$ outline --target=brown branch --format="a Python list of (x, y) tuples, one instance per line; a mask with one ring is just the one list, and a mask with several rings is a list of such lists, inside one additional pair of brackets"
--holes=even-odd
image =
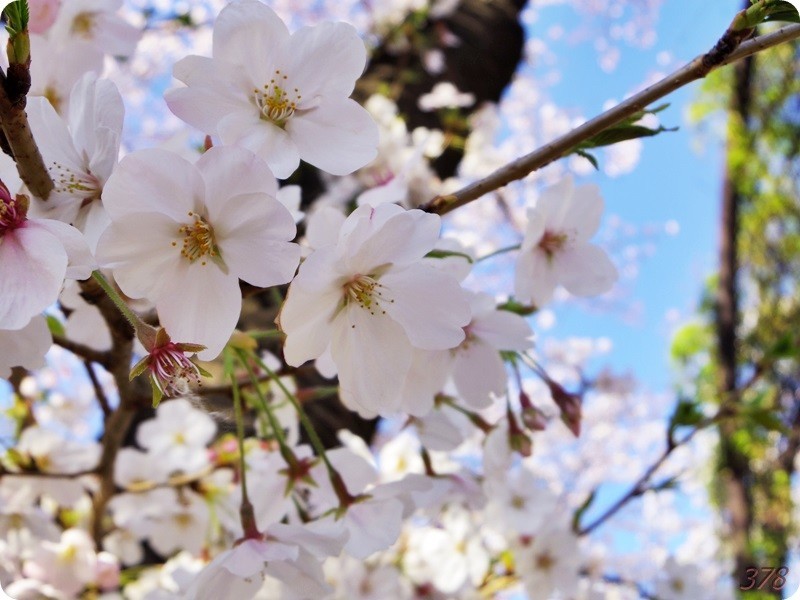
[[(792, 24), (772, 33), (742, 43), (737, 47), (730, 47), (729, 43), (716, 45), (710, 52), (696, 58), (682, 68), (612, 108), (544, 146), (507, 164), (488, 176), (450, 194), (436, 197), (420, 208), (427, 211), (443, 215), (513, 181), (521, 179), (533, 172), (573, 152), (578, 145), (629, 117), (643, 110), (654, 102), (695, 80), (701, 79), (717, 68), (787, 41), (800, 38), (800, 24)], [(728, 52), (726, 57), (723, 50)]]
[(84, 365), (93, 387), (98, 403), (100, 406), (104, 416), (104, 420), (107, 420), (113, 411), (110, 405), (100, 382), (92, 366), (92, 362), (88, 360), (84, 360)]
[(94, 362), (106, 366), (109, 361), (109, 352), (99, 351), (88, 346), (71, 340), (61, 335), (53, 334), (53, 343), (67, 350), (85, 361)]
[(16, 163), (20, 177), (34, 195), (45, 201), (55, 186), (48, 172), (29, 125), (25, 111), (25, 95), (11, 97), (9, 91), (12, 81), (11, 73), (7, 76), (0, 71), (0, 126)]
[(672, 444), (668, 444), (660, 456), (644, 472), (629, 490), (602, 514), (589, 524), (577, 530), (578, 535), (587, 535), (604, 523), (630, 502), (634, 498), (640, 496), (648, 490), (647, 484), (651, 478), (673, 452), (677, 448), (690, 442), (697, 433), (721, 419), (724, 415), (718, 412), (718, 414), (700, 423), (682, 439)]

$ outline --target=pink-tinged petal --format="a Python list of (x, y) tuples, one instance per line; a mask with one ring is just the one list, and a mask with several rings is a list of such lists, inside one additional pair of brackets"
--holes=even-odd
[(196, 167), (200, 171), (205, 182), (206, 193), (205, 197), (209, 216), (217, 226), (219, 219), (218, 215), (222, 212), (233, 210), (228, 199), (244, 194), (265, 194), (274, 198), (277, 194), (278, 188), (277, 182), (266, 163), (252, 152), (244, 148), (225, 146), (216, 146), (207, 151), (196, 161)]
[(239, 145), (253, 152), (265, 161), (276, 177), (284, 179), (290, 176), (299, 165), (300, 157), (295, 143), (284, 130), (269, 122), (260, 119), (258, 112), (254, 106), (252, 112), (245, 112), (241, 111), (229, 114), (222, 119), (216, 128), (223, 144)]
[(364, 502), (355, 504), (348, 509), (345, 519), (345, 524), (350, 534), (349, 538), (344, 548), (345, 552), (355, 558), (363, 560), (376, 552), (383, 550), (394, 544), (400, 534), (403, 522), (403, 504), (398, 498), (373, 498)]
[(32, 133), (39, 147), (48, 169), (56, 175), (54, 162), (64, 168), (77, 172), (83, 172), (86, 168), (81, 157), (75, 148), (72, 138), (65, 122), (58, 114), (46, 98), (42, 97), (32, 97), (27, 100), (26, 109)]
[(117, 15), (101, 12), (97, 18), (96, 31), (94, 42), (96, 46), (103, 49), (104, 53), (116, 57), (128, 57), (133, 54), (142, 34), (139, 30)]
[(517, 260), (515, 271), (515, 278), (514, 295), (516, 300), (525, 304), (532, 303), (539, 308), (551, 301), (557, 282), (556, 273), (546, 255), (542, 252), (534, 249), (525, 252), (521, 252)]
[(343, 263), (347, 263), (350, 257), (358, 252), (362, 244), (378, 231), (388, 220), (397, 215), (404, 213), (405, 209), (396, 205), (387, 204), (374, 207), (360, 206), (349, 215), (342, 225), (339, 234), (339, 239), (337, 248)]
[(279, 315), (280, 328), (287, 334), (284, 350), (285, 359), (289, 365), (298, 366), (311, 359), (319, 357), (326, 349), (331, 341), (331, 323), (342, 302), (343, 292), (331, 276), (335, 269), (336, 258), (333, 252), (317, 251), (310, 255), (301, 266), (299, 273), (290, 286), (287, 296)]
[(124, 219), (133, 213), (156, 212), (167, 215), (176, 222), (185, 222), (189, 211), (197, 211), (204, 201), (205, 185), (201, 176), (193, 164), (175, 153), (159, 149), (147, 149), (130, 154), (124, 157), (105, 185), (102, 196), (103, 203), (113, 221)]
[(383, 302), (382, 306), (391, 317), (403, 327), (412, 345), (420, 349), (433, 350), (441, 350), (455, 347), (463, 341), (465, 336), (463, 329), (470, 321), (470, 310), (467, 296), (455, 279), (425, 264), (414, 264), (400, 270), (390, 270), (379, 281), (385, 287), (394, 302)]
[(458, 350), (453, 369), (453, 379), (460, 397), (473, 408), (485, 408), (491, 404), (490, 392), (499, 395), (505, 391), (508, 377), (498, 350), (476, 339)]
[(426, 416), (433, 408), (434, 404), (434, 396), (442, 390), (452, 368), (453, 359), (451, 351), (431, 351), (414, 349), (412, 363), (404, 384), (402, 394), (402, 411), (418, 417)]
[(335, 245), (339, 238), (339, 233), (346, 218), (344, 214), (338, 209), (331, 206), (321, 206), (315, 210), (309, 216), (306, 221), (306, 229), (305, 240), (312, 249), (317, 249)]
[(471, 333), (497, 350), (516, 351), (523, 351), (533, 347), (532, 337), (533, 333), (530, 326), (524, 318), (519, 315), (503, 310), (493, 310), (493, 311), (475, 318), (469, 328)]
[(79, 153), (84, 153), (91, 160), (95, 160), (96, 149), (96, 131), (102, 129), (107, 129), (117, 133), (117, 148), (112, 154), (115, 162), (119, 148), (119, 134), (122, 130), (124, 115), (124, 105), (120, 94), (115, 84), (107, 79), (98, 79), (95, 73), (87, 73), (74, 85), (70, 97), (68, 122), (71, 133)]
[(5, 234), (0, 239), (0, 329), (20, 329), (28, 324), (33, 317), (55, 302), (63, 283), (67, 267), (67, 255), (62, 243), (46, 229), (23, 226)]
[(207, 349), (197, 354), (201, 360), (212, 360), (218, 356), (234, 331), (240, 315), (242, 302), (238, 279), (235, 275), (223, 273), (212, 261), (202, 266), (199, 261), (192, 263), (183, 260), (177, 268), (171, 269), (169, 276), (161, 285), (156, 303), (156, 308), (162, 325), (174, 340), (205, 345)]
[(604, 202), (599, 189), (596, 185), (586, 185), (575, 188), (571, 200), (567, 203), (562, 226), (564, 231), (569, 234), (571, 243), (583, 243), (589, 240), (598, 230), (604, 209)]
[(543, 212), (530, 207), (527, 211), (528, 222), (522, 244), (520, 250), (523, 253), (537, 247), (541, 240), (545, 232), (545, 216)]
[[(241, 111), (258, 113), (255, 105), (251, 103), (243, 89), (244, 81), (238, 86), (233, 85), (237, 74), (233, 65), (198, 56), (188, 56), (176, 63), (173, 73), (175, 78), (186, 83), (188, 87), (170, 90), (165, 93), (165, 99), (171, 111), (181, 119), (206, 133), (213, 134), (217, 132), (217, 125), (220, 120), (232, 112)], [(227, 70), (230, 74), (227, 78), (218, 74), (218, 69)]]
[(119, 158), (120, 136), (119, 132), (106, 127), (96, 128), (94, 144), (94, 154), (92, 154), (88, 165), (88, 170), (98, 179), (101, 186), (105, 184)]
[(47, 219), (34, 219), (27, 222), (27, 229), (41, 229), (47, 231), (61, 242), (68, 258), (68, 266), (65, 274), (66, 278), (81, 280), (89, 278), (97, 265), (84, 236), (75, 227), (59, 221)]
[(222, 227), (214, 226), (222, 258), (227, 266), (241, 279), (260, 287), (266, 287), (288, 283), (293, 277), (300, 259), (300, 246), (288, 241), (294, 237), (295, 228), (293, 219), (287, 210), (277, 200), (258, 194), (232, 197), (229, 212), (249, 216), (249, 219), (239, 219), (239, 223), (224, 222)]
[(352, 25), (341, 22), (336, 23), (325, 22), (313, 27), (304, 27), (290, 36), (286, 54), (285, 69), (292, 87), (298, 88), (304, 99), (312, 100), (316, 96), (336, 96), (347, 97), (352, 93), (356, 80), (362, 75), (366, 62), (366, 49), (364, 43)]
[(611, 289), (618, 278), (618, 272), (604, 250), (593, 244), (583, 244), (574, 247), (558, 255), (554, 266), (557, 270), (559, 279), (563, 286), (571, 293), (578, 296), (591, 296), (603, 293)]
[(339, 372), (340, 394), (344, 403), (365, 418), (395, 414), (400, 411), (401, 389), (412, 361), (412, 348), (401, 326), (388, 316), (377, 311), (373, 314), (355, 304), (351, 304), (338, 315), (334, 322), (331, 351)]
[(365, 241), (347, 261), (348, 266), (353, 272), (367, 274), (377, 267), (390, 264), (400, 267), (417, 262), (432, 250), (438, 239), (440, 228), (440, 217), (415, 209), (399, 213), (391, 217)]
[(227, 198), (224, 202), (218, 202), (213, 208), (209, 208), (209, 219), (213, 226), (218, 242), (222, 243), (229, 238), (242, 237), (257, 237), (266, 238), (277, 241), (290, 241), (296, 236), (296, 226), (287, 209), (274, 198), (262, 193), (245, 193)]
[(352, 99), (325, 98), (318, 107), (296, 115), (287, 122), (287, 130), (298, 148), (300, 157), (307, 162), (333, 175), (347, 175), (371, 162), (377, 156), (378, 132), (377, 126), (367, 111)]
[(37, 315), (33, 317), (27, 325), (21, 329), (11, 331), (0, 329), (0, 378), (4, 379), (10, 376), (12, 367), (20, 366), (29, 369), (36, 369), (45, 366), (45, 355), (52, 343), (52, 337), (48, 328), (45, 318)]
[[(178, 231), (179, 225), (167, 217), (158, 213), (141, 213), (127, 217), (126, 221), (111, 224), (99, 239), (96, 253), (100, 266), (114, 270), (114, 276), (122, 291), (131, 298), (141, 298), (146, 297), (152, 300), (163, 278), (169, 277), (172, 271), (183, 259), (180, 254), (181, 239)], [(145, 237), (141, 232), (148, 232)]]
[(572, 199), (575, 187), (572, 176), (566, 176), (556, 184), (544, 189), (535, 204), (535, 209), (542, 214), (545, 222), (546, 229), (560, 231), (562, 228), (567, 210)]
[(262, 85), (269, 82), (268, 75), (274, 72), (273, 60), (289, 40), (289, 32), (284, 23), (273, 10), (261, 2), (254, 0), (229, 3), (220, 13), (215, 22), (213, 34), (213, 57), (243, 68), (257, 81), (261, 80)]

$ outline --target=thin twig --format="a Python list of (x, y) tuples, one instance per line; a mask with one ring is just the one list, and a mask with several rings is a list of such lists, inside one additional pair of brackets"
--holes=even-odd
[(682, 439), (673, 444), (668, 444), (662, 453), (654, 463), (650, 465), (629, 490), (602, 514), (588, 525), (581, 528), (577, 531), (578, 535), (586, 535), (590, 533), (614, 515), (632, 499), (641, 495), (649, 489), (646, 484), (672, 453), (677, 448), (690, 442), (697, 433), (719, 420), (722, 415), (718, 414), (701, 422), (688, 434)]
[(107, 420), (113, 411), (110, 405), (100, 382), (92, 366), (92, 362), (88, 360), (84, 360), (84, 366), (94, 389), (95, 395), (100, 406), (104, 416), (104, 420)]
[(800, 38), (800, 24), (793, 24), (766, 35), (761, 36), (732, 47), (726, 46), (727, 55), (723, 54), (719, 43), (709, 52), (696, 58), (680, 69), (614, 107), (540, 148), (507, 164), (486, 177), (450, 194), (438, 196), (420, 208), (426, 211), (443, 215), (513, 181), (521, 179), (533, 172), (571, 153), (580, 144), (629, 117), (643, 110), (654, 102), (693, 81), (704, 78), (714, 69), (788, 41)]
[(109, 360), (109, 352), (99, 351), (88, 346), (72, 340), (60, 335), (53, 334), (53, 343), (69, 351), (85, 361), (97, 363), (106, 366)]

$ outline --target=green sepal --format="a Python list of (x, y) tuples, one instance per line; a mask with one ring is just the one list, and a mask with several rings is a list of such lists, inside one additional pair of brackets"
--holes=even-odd
[(160, 389), (155, 383), (151, 382), (153, 392), (152, 399), (152, 406), (154, 409), (158, 407), (163, 397), (163, 393)]
[(143, 373), (147, 369), (149, 365), (151, 360), (149, 354), (137, 362), (132, 368), (129, 375), (129, 380), (131, 381)]
[(51, 315), (45, 315), (47, 326), (51, 334), (55, 336), (65, 336), (65, 329), (63, 323), (55, 317)]
[(466, 259), (470, 264), (474, 264), (474, 259), (469, 255), (463, 252), (451, 251), (435, 249), (429, 252), (425, 255), (425, 258), (435, 258), (439, 259), (454, 256), (460, 257)]

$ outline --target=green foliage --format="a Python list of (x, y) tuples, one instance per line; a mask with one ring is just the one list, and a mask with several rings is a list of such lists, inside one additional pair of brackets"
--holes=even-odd
[(712, 342), (711, 333), (707, 324), (696, 322), (692, 322), (681, 327), (673, 336), (670, 352), (672, 359), (681, 364), (685, 364), (702, 352), (707, 352)]
[(664, 132), (675, 132), (678, 128), (666, 128), (662, 126), (653, 129), (637, 123), (646, 115), (654, 115), (666, 109), (670, 104), (664, 104), (651, 109), (647, 109), (637, 112), (626, 119), (606, 129), (578, 145), (572, 152), (589, 160), (595, 168), (599, 169), (597, 158), (586, 150), (611, 145), (628, 140), (654, 136)]
[(58, 319), (51, 315), (46, 315), (46, 322), (49, 330), (52, 335), (65, 336), (65, 330), (63, 325)]
[(27, 29), (29, 18), (29, 9), (27, 0), (17, 0), (11, 3), (5, 8), (4, 13), (7, 22), (6, 29), (9, 34), (12, 38), (18, 35)]

